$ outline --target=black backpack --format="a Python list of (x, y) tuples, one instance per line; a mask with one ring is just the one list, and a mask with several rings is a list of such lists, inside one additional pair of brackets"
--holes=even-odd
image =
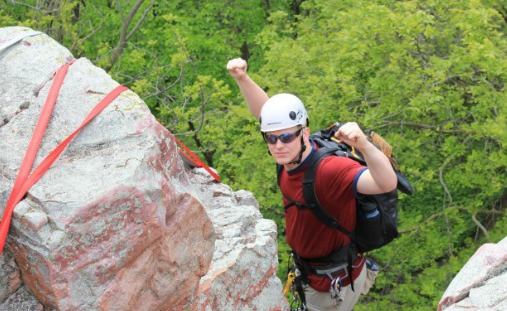
[[(317, 132), (310, 136), (311, 141), (315, 142), (319, 147), (308, 163), (303, 182), (303, 193), (306, 204), (294, 202), (291, 198), (285, 197), (292, 203), (287, 206), (294, 205), (298, 208), (310, 209), (319, 220), (331, 227), (339, 230), (348, 236), (356, 245), (357, 251), (361, 253), (371, 251), (389, 243), (399, 235), (397, 228), (398, 214), (397, 206), (398, 200), (398, 190), (410, 195), (414, 192), (411, 185), (401, 173), (396, 161), (391, 155), (391, 146), (375, 133), (371, 134), (370, 139), (375, 146), (384, 152), (391, 162), (398, 179), (397, 189), (388, 193), (372, 195), (362, 195), (356, 200), (357, 212), (356, 230), (351, 233), (339, 225), (338, 221), (323, 208), (319, 203), (315, 192), (314, 179), (318, 165), (325, 157), (333, 155), (338, 156), (344, 156), (366, 165), (360, 153), (348, 145), (335, 139), (334, 135), (341, 125), (337, 123), (328, 128)], [(280, 184), (281, 165), (278, 169), (278, 184)]]

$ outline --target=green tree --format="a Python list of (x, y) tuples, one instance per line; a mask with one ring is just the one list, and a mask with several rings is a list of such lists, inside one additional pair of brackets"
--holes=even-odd
[(393, 143), (395, 153), (405, 173), (415, 186), (416, 196), (402, 199), (407, 206), (400, 214), (403, 237), (393, 244), (373, 253), (385, 270), (377, 284), (378, 290), (364, 299), (361, 309), (434, 309), (443, 291), (456, 271), (457, 264), (445, 266), (473, 244), (477, 236), (489, 236), (488, 230), (503, 212), (496, 210), (498, 204), (506, 195), (506, 95), (505, 88), (507, 59), (504, 16), (491, 4), (483, 4), (478, 1), (442, 2), (437, 1), (324, 1), (316, 0), (303, 3), (304, 16), (296, 23), (290, 23), (286, 12), (271, 14), (270, 23), (257, 39), (265, 52), (266, 63), (255, 76), (258, 82), (272, 93), (291, 92), (301, 97), (308, 107), (313, 129), (324, 127), (335, 121), (357, 120), (365, 130), (375, 130)]
[(252, 60), (262, 58), (262, 52), (254, 43), (254, 36), (261, 30), (270, 11), (285, 6), (284, 1), (182, 1), (127, 0), (123, 1), (72, 0), (42, 1), (7, 2), (0, 13), (0, 26), (22, 25), (43, 31), (70, 49), (76, 57), (87, 57), (96, 65), (105, 69), (119, 82), (129, 87), (143, 98), (157, 118), (214, 167), (220, 154), (229, 152), (229, 145), (235, 142), (220, 132), (229, 110), (243, 103), (236, 101), (237, 95), (230, 92), (231, 81), (227, 76), (225, 65), (228, 59), (239, 55)]
[(501, 203), (506, 201), (507, 127), (505, 83), (507, 72), (507, 10), (503, 1), (493, 0), (438, 1), (350, 0), (257, 0), (177, 1), (129, 0), (122, 1), (74, 0), (44, 1), (3, 1), (0, 13), (0, 26), (20, 25), (43, 31), (71, 50), (76, 57), (87, 57), (142, 97), (158, 119), (220, 173), (222, 180), (233, 188), (252, 190), (259, 202), (264, 216), (276, 221), (279, 230), (281, 267), (278, 275), (284, 280), (287, 247), (283, 235), (283, 210), (273, 162), (258, 131), (258, 123), (251, 116), (236, 86), (225, 70), (227, 59), (240, 56), (248, 60), (251, 76), (270, 93), (290, 92), (300, 96), (307, 105), (314, 131), (336, 121), (357, 120), (366, 131), (374, 130), (393, 144), (395, 156), (416, 190), (416, 195), (402, 198), (400, 213), (401, 238), (370, 255), (379, 261), (383, 270), (373, 291), (357, 305), (357, 310), (433, 310), (447, 285), (478, 245), (486, 241), (498, 241), (506, 234), (501, 230), (507, 221)]

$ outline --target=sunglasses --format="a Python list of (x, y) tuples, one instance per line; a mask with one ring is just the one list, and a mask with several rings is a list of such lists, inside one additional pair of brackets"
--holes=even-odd
[(300, 128), (300, 129), (293, 133), (284, 133), (280, 135), (275, 135), (271, 134), (263, 133), (264, 140), (268, 143), (273, 145), (277, 143), (277, 140), (280, 140), (281, 142), (286, 144), (291, 142), (295, 140), (300, 134), (303, 128)]

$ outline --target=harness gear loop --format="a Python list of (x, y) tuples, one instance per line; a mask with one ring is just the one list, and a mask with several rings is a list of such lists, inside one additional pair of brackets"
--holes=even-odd
[(41, 142), (46, 130), (52, 112), (65, 77), (70, 66), (75, 60), (72, 60), (64, 65), (56, 72), (55, 77), (37, 124), (28, 147), (3, 214), (0, 224), (0, 256), (3, 251), (9, 230), (14, 208), (26, 194), (29, 189), (38, 181), (57, 159), (74, 137), (97, 115), (118, 96), (124, 91), (128, 89), (125, 86), (119, 85), (103, 98), (92, 110), (86, 117), (78, 128), (55, 148), (33, 171), (29, 176), (29, 172), (32, 167)]
[(341, 293), (341, 288), (343, 284), (342, 280), (339, 276), (335, 278), (330, 278), (332, 279), (329, 292), (331, 297), (337, 299), (338, 301), (342, 301), (344, 299), (341, 297), (342, 291)]

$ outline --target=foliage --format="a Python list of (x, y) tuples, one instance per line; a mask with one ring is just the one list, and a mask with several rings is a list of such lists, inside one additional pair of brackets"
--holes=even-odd
[(382, 270), (374, 289), (362, 299), (356, 310), (434, 310), (446, 286), (481, 243), (498, 241), (503, 238), (506, 219), (503, 209), (506, 195), (507, 139), (506, 84), (507, 74), (507, 12), (501, 0), (435, 1), (353, 0), (161, 1), (138, 0), (110, 1), (87, 0), (27, 1), (23, 3), (7, 1), (0, 11), (0, 26), (21, 25), (44, 31), (70, 49), (76, 57), (87, 57), (142, 97), (159, 120), (218, 171), (223, 181), (236, 190), (247, 189), (255, 193), (264, 216), (275, 221), (279, 230), (280, 279), (285, 278), (288, 248), (283, 239), (283, 212), (273, 163), (258, 132), (258, 124), (250, 115), (236, 86), (224, 68), (228, 59), (240, 56), (249, 60), (250, 75), (271, 94), (288, 91), (300, 96), (307, 106), (314, 131), (336, 121), (358, 121), (365, 131), (375, 130), (393, 145), (396, 158), (416, 190), (415, 196), (401, 196), (400, 221), (402, 236), (391, 244), (369, 255), (379, 262)]
[(336, 120), (342, 121), (357, 120), (365, 130), (375, 130), (393, 143), (398, 160), (416, 189), (416, 196), (403, 198), (407, 207), (400, 215), (402, 229), (406, 232), (399, 241), (371, 255), (379, 260), (385, 270), (377, 285), (380, 290), (364, 299), (377, 299), (365, 305), (367, 309), (375, 306), (379, 309), (396, 306), (435, 309), (442, 292), (453, 276), (440, 267), (460, 253), (465, 253), (480, 229), (484, 235), (496, 218), (495, 204), (505, 196), (506, 161), (506, 93), (504, 88), (507, 62), (504, 16), (492, 6), (473, 1), (443, 3), (439, 1), (327, 1), (313, 0), (303, 4), (308, 16), (295, 24), (285, 23), (286, 14), (282, 12), (271, 15), (270, 23), (257, 38), (265, 53), (266, 63), (256, 76), (260, 84), (267, 87), (271, 93), (292, 92), (300, 96), (307, 105), (313, 127), (321, 128)]

